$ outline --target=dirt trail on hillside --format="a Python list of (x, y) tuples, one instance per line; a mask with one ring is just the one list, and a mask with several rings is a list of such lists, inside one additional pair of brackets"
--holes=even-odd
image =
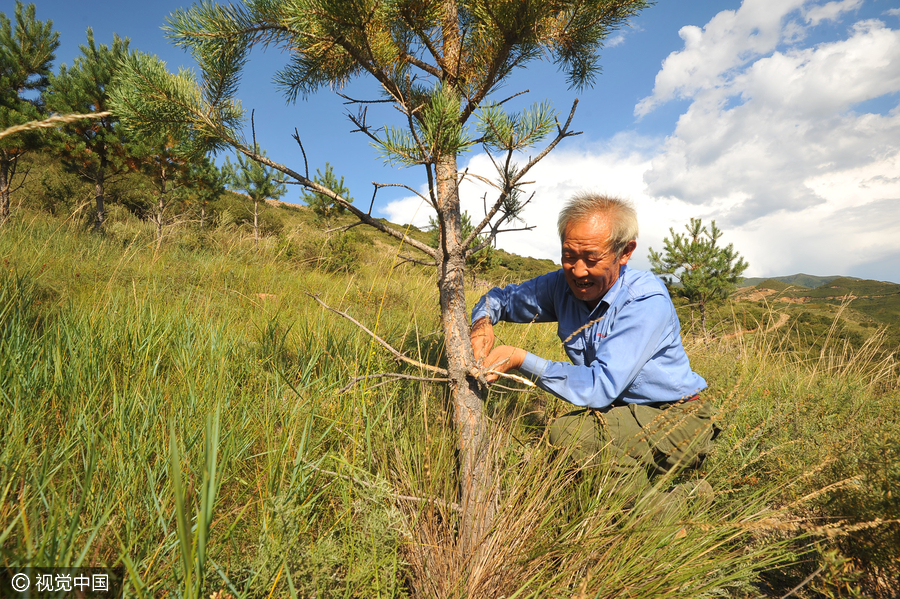
[[(789, 321), (790, 317), (787, 313), (781, 313), (778, 321), (767, 328), (763, 332), (767, 333), (777, 329), (785, 325)], [(728, 334), (723, 336), (722, 339), (726, 339), (738, 337), (748, 333), (758, 332), (759, 328), (746, 330)]]

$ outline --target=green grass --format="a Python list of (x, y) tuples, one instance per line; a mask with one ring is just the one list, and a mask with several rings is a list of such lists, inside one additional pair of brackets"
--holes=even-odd
[[(303, 245), (325, 239), (291, 210), (280, 235), (264, 238), (258, 251), (242, 229), (227, 226), (203, 233), (186, 226), (172, 228), (159, 249), (152, 228), (124, 214), (110, 221), (106, 235), (88, 235), (79, 223), (21, 210), (0, 232), (0, 548), (3, 565), (125, 565), (127, 596), (205, 597), (220, 591), (232, 597), (725, 597), (780, 596), (823, 567), (797, 596), (827, 596), (896, 571), (891, 524), (846, 531), (849, 525), (892, 516), (900, 488), (890, 443), (897, 438), (897, 369), (870, 345), (850, 350), (830, 336), (815, 356), (790, 345), (793, 326), (716, 341), (686, 338), (694, 368), (708, 380), (725, 428), (702, 472), (716, 490), (715, 501), (660, 518), (629, 503), (624, 484), (602, 467), (580, 471), (547, 447), (543, 426), (568, 406), (539, 392), (494, 390), (488, 400), (501, 491), (499, 516), (482, 563), (469, 563), (453, 550), (456, 442), (445, 387), (417, 381), (363, 382), (340, 394), (350, 378), (400, 369), (355, 326), (323, 311), (305, 294), (314, 293), (361, 321), (410, 355), (435, 364), (442, 360), (435, 281), (429, 270), (399, 262), (397, 244), (362, 235), (358, 269), (327, 273)], [(559, 360), (564, 358), (552, 325), (499, 326), (497, 338)], [(661, 491), (679, 481), (666, 478), (655, 481)], [(778, 319), (756, 307), (754, 317)]]

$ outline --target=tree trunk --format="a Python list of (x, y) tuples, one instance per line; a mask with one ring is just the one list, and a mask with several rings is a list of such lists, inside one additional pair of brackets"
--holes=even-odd
[(493, 463), (489, 452), (490, 438), (488, 425), (483, 409), (483, 402), (476, 381), (468, 374), (475, 363), (469, 335), (469, 321), (465, 298), (465, 254), (462, 242), (456, 156), (441, 158), (436, 166), (439, 206), (439, 219), (443, 219), (442, 257), (439, 268), (439, 284), (441, 313), (454, 413), (454, 420), (459, 438), (460, 503), (462, 508), (462, 520), (459, 531), (458, 548), (462, 555), (470, 556), (490, 528), (496, 509), (496, 489)]
[(254, 209), (253, 213), (254, 223), (253, 227), (254, 231), (254, 240), (256, 248), (258, 249), (259, 243), (259, 229), (258, 224), (259, 204), (258, 200), (254, 200)]
[(105, 220), (104, 190), (105, 180), (105, 172), (106, 162), (102, 159), (101, 165), (98, 169), (95, 178), (95, 199), (97, 211), (94, 226), (95, 233), (100, 230)]
[(156, 220), (157, 230), (157, 238), (158, 244), (161, 242), (164, 219), (165, 201), (164, 203), (165, 193), (161, 192), (158, 197), (157, 214)]
[(201, 231), (204, 230), (205, 226), (206, 211), (205, 209), (206, 203), (205, 201), (201, 204), (200, 227)]
[(701, 317), (701, 328), (704, 338), (708, 336), (706, 324), (707, 321), (706, 316), (706, 310), (705, 301), (701, 300), (700, 299), (699, 306)]
[[(480, 561), (474, 553), (491, 526), (496, 512), (497, 492), (493, 460), (490, 451), (490, 437), (488, 423), (483, 410), (483, 401), (476, 380), (468, 374), (476, 365), (469, 335), (469, 320), (465, 298), (465, 249), (462, 245), (461, 219), (456, 154), (439, 156), (435, 164), (439, 224), (443, 232), (439, 268), (439, 284), (442, 326), (444, 334), (452, 401), (454, 406), (454, 422), (458, 433), (461, 519), (456, 547), (465, 563), (475, 564)], [(455, 101), (460, 102), (463, 95), (449, 90), (456, 88), (461, 45), (457, 0), (443, 0), (442, 5), (442, 40), (444, 60), (452, 72), (445, 74), (445, 93), (455, 93)]]
[(10, 165), (7, 160), (0, 161), (0, 225), (8, 219), (10, 212), (10, 188), (11, 184), (9, 176)]

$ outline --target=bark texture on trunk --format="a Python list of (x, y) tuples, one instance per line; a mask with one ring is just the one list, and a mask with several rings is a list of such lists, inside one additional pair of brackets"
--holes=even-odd
[(164, 193), (160, 193), (158, 199), (156, 222), (157, 227), (157, 237), (158, 243), (162, 238), (162, 232), (164, 220), (165, 203), (164, 200), (165, 196)]
[(469, 334), (469, 320), (465, 298), (465, 252), (462, 246), (461, 225), (457, 179), (456, 156), (441, 158), (436, 167), (438, 194), (442, 204), (439, 218), (443, 219), (442, 257), (439, 268), (439, 286), (442, 320), (454, 413), (454, 421), (457, 429), (460, 467), (460, 504), (462, 508), (462, 520), (459, 531), (458, 548), (464, 556), (471, 556), (491, 526), (496, 510), (496, 489), (493, 462), (490, 452), (490, 435), (481, 395), (476, 382), (468, 373), (475, 364)]
[(10, 211), (10, 182), (9, 173), (10, 169), (7, 161), (2, 161), (0, 164), (0, 223), (4, 222), (9, 217)]
[(707, 319), (705, 302), (702, 299), (699, 303), (699, 306), (701, 318), (701, 329), (703, 333), (704, 337), (708, 335), (707, 330)]
[(104, 159), (96, 172), (95, 183), (95, 188), (96, 216), (94, 226), (94, 231), (99, 231), (104, 223), (106, 214), (105, 213), (105, 171), (106, 164)]
[(253, 222), (254, 232), (254, 239), (255, 245), (258, 249), (259, 243), (259, 228), (258, 224), (259, 206), (259, 200), (254, 200)]
[[(494, 465), (490, 450), (490, 430), (483, 406), (482, 395), (469, 371), (476, 367), (469, 334), (470, 328), (465, 296), (465, 249), (462, 245), (461, 217), (458, 184), (457, 158), (454, 152), (437, 158), (435, 165), (439, 225), (442, 231), (438, 281), (443, 329), (455, 423), (458, 437), (461, 519), (457, 541), (457, 548), (463, 563), (479, 563), (479, 546), (492, 525), (496, 510), (497, 495)], [(454, 94), (454, 101), (460, 105), (462, 96), (455, 88), (459, 77), (461, 41), (457, 0), (444, 0), (442, 4), (442, 36), (444, 93)]]

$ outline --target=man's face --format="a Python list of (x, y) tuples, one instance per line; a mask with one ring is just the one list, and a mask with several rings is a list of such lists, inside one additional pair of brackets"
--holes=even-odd
[(570, 222), (565, 231), (565, 236), (562, 245), (562, 265), (567, 283), (575, 296), (594, 308), (618, 279), (620, 267), (627, 263), (636, 246), (636, 242), (630, 242), (621, 257), (617, 258), (609, 247), (609, 229), (607, 216), (597, 215), (581, 221)]

